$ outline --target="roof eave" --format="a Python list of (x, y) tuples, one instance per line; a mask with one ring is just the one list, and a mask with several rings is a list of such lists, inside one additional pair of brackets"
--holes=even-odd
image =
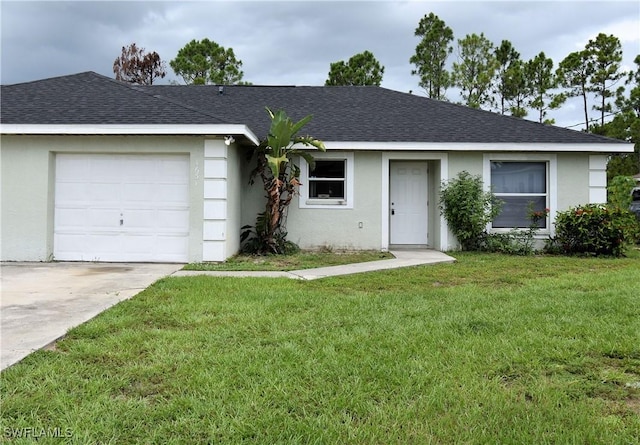
[(75, 124), (71, 125), (59, 124), (0, 124), (0, 134), (5, 135), (121, 135), (184, 135), (217, 136), (224, 135), (243, 136), (256, 146), (260, 143), (259, 138), (244, 124), (198, 124), (176, 125), (140, 124), (113, 124), (107, 125)]
[(626, 142), (614, 143), (568, 143), (502, 142), (498, 143), (486, 142), (473, 143), (465, 142), (383, 142), (349, 141), (325, 141), (324, 143), (327, 150), (353, 150), (358, 151), (362, 150), (375, 151), (432, 151), (455, 152), (574, 152), (615, 153), (634, 153), (634, 145)]

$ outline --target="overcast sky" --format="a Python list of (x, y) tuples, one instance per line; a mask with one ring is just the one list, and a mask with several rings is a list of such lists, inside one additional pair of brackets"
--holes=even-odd
[[(256, 85), (323, 85), (327, 77), (330, 63), (348, 58), (365, 50), (370, 50), (385, 68), (382, 86), (390, 89), (424, 95), (409, 61), (418, 42), (414, 32), (421, 18), (433, 11), (453, 30), (455, 39), (460, 39), (471, 33), (484, 33), (496, 46), (504, 39), (510, 40), (523, 59), (528, 60), (542, 51), (554, 60), (554, 68), (568, 53), (585, 48), (586, 42), (601, 32), (618, 36), (623, 46), (624, 66), (631, 69), (635, 55), (640, 54), (640, 1), (630, 1), (401, 1), (232, 1), (169, 1), (159, 2), (125, 1), (98, 2), (88, 1), (0, 1), (1, 12), (1, 84), (10, 84), (87, 71), (93, 71), (113, 78), (112, 66), (122, 47), (134, 42), (148, 51), (156, 51), (167, 63), (168, 75), (158, 83), (178, 80), (168, 65), (180, 48), (193, 39), (208, 38), (227, 48), (231, 47), (243, 63), (244, 79)], [(559, 111), (551, 111), (549, 117), (555, 118), (558, 125), (569, 126), (582, 122), (581, 102), (572, 99)], [(448, 90), (450, 101), (461, 101), (457, 91)], [(455, 49), (449, 60), (450, 65), (456, 58)]]

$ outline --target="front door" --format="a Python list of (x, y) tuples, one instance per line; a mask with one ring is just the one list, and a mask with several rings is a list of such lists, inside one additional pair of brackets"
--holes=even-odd
[(391, 161), (390, 167), (390, 245), (428, 245), (428, 163), (424, 161)]

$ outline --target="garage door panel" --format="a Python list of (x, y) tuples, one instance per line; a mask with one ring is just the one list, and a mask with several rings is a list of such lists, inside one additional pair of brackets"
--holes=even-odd
[(158, 184), (156, 192), (155, 199), (160, 200), (160, 199), (167, 203), (176, 203), (184, 205), (185, 202), (188, 202), (189, 194), (189, 188), (188, 184), (165, 184)]
[(120, 182), (122, 175), (122, 163), (124, 159), (117, 155), (78, 155), (81, 156), (87, 156), (89, 159), (90, 180), (94, 182)]
[(60, 197), (56, 202), (57, 205), (63, 205), (66, 203), (77, 204), (84, 201), (88, 201), (90, 194), (86, 183), (80, 182), (56, 182), (56, 193)]
[(189, 214), (188, 210), (172, 210), (163, 210), (158, 212), (157, 216), (159, 225), (167, 229), (167, 230), (176, 231), (183, 230), (185, 226), (188, 226), (189, 220)]
[(58, 154), (56, 161), (56, 180), (54, 230), (54, 257), (61, 260), (108, 261), (165, 261), (186, 262), (188, 258), (189, 220), (189, 156), (169, 155), (113, 155), (91, 154)]
[(185, 232), (185, 227), (188, 227), (189, 219), (189, 214), (187, 210), (170, 210), (172, 209), (162, 210), (155, 209), (139, 210), (126, 210), (123, 217), (124, 225), (130, 231), (138, 231), (142, 229), (148, 230), (159, 234), (166, 233)]
[(181, 252), (188, 248), (188, 240), (183, 236), (179, 236), (161, 235), (157, 237), (157, 241), (158, 245), (162, 246), (162, 253), (161, 255), (164, 259), (161, 261), (181, 261), (177, 259), (182, 255)]
[(87, 231), (91, 232), (103, 230), (108, 228), (113, 230), (120, 229), (120, 218), (121, 211), (117, 208), (92, 208), (87, 211), (88, 216), (88, 220), (86, 223)]
[(141, 229), (149, 229), (154, 233), (162, 227), (156, 217), (157, 213), (157, 209), (129, 209), (131, 210), (126, 210), (123, 216), (124, 220), (124, 224), (129, 231), (137, 231)]
[(189, 177), (184, 173), (188, 173), (189, 166), (188, 163), (181, 162), (183, 160), (166, 158), (159, 163), (159, 169), (158, 174), (162, 177), (164, 181), (172, 183), (185, 183), (185, 178)]
[(65, 228), (63, 230), (76, 229), (81, 229), (85, 227), (87, 218), (86, 213), (87, 212), (85, 208), (62, 208), (60, 207), (56, 209), (54, 224), (57, 227)]
[(89, 159), (80, 157), (68, 157), (64, 163), (58, 163), (56, 166), (56, 179), (62, 182), (66, 181), (83, 182), (89, 180), (92, 176), (90, 170), (90, 166)]
[(92, 182), (84, 185), (87, 190), (87, 199), (89, 204), (97, 201), (102, 203), (106, 203), (110, 202), (119, 204), (121, 197), (121, 188), (119, 183), (99, 182)]
[[(123, 185), (123, 189), (127, 191), (122, 198), (123, 203), (134, 202), (132, 203), (162, 201), (162, 197), (158, 195), (157, 187), (156, 184), (126, 182)], [(161, 198), (158, 200), (155, 198)]]
[(57, 233), (54, 237), (54, 244), (60, 246), (55, 255), (55, 260), (64, 260), (75, 259), (77, 256), (82, 254), (83, 249), (86, 244), (85, 235), (81, 233)]

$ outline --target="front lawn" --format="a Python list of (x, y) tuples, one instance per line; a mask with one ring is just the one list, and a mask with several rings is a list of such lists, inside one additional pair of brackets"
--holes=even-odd
[(335, 252), (331, 250), (322, 250), (318, 251), (301, 251), (297, 253), (288, 255), (270, 255), (262, 256), (241, 254), (230, 258), (223, 262), (207, 262), (187, 264), (183, 269), (198, 271), (288, 271), (364, 262), (392, 259), (393, 255), (387, 252), (375, 251), (355, 251)]
[[(181, 443), (340, 444), (635, 444), (640, 442), (640, 266), (638, 255), (621, 259), (528, 257), (456, 253), (457, 263), (392, 270), (309, 281), (262, 278), (173, 277), (161, 280), (134, 298), (120, 304), (74, 330), (52, 349), (35, 353), (0, 375), (3, 437), (45, 428), (68, 436), (67, 443)], [(50, 433), (41, 436), (40, 443), (62, 443)]]

